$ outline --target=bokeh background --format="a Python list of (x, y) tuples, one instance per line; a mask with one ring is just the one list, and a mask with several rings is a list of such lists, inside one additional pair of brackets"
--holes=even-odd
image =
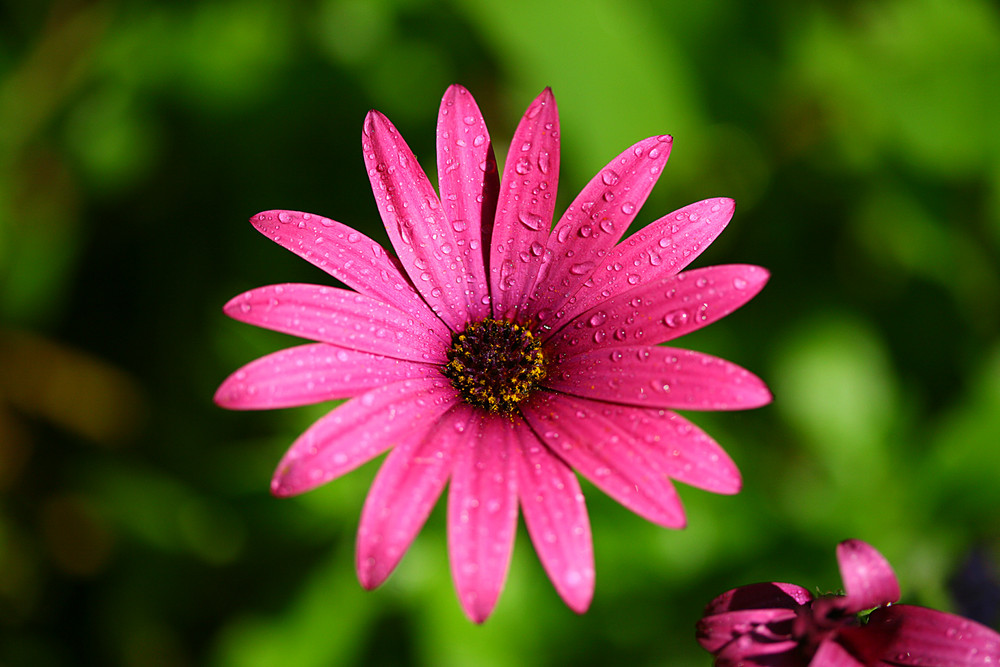
[[(487, 667), (569, 665), (709, 666), (692, 630), (705, 603), (726, 589), (761, 580), (792, 581), (822, 593), (839, 587), (833, 546), (849, 536), (870, 541), (894, 563), (906, 601), (963, 613), (997, 627), (1000, 534), (1000, 8), (988, 0), (785, 1), (461, 0), (203, 0), (198, 2), (29, 0), (0, 3), (0, 665), (247, 666), (406, 665)], [(331, 216), (384, 241), (360, 152), (361, 123), (370, 107), (394, 120), (434, 180), (434, 129), (439, 98), (452, 81), (467, 85), (483, 109), (501, 160), (522, 110), (545, 85), (553, 86), (561, 110), (563, 157), (558, 210), (616, 153), (650, 134), (672, 133), (675, 151), (637, 225), (707, 196), (735, 197), (736, 218), (694, 266), (731, 262), (760, 263), (774, 274), (766, 290), (743, 310), (681, 343), (734, 360), (764, 377), (777, 395), (773, 406), (747, 413), (690, 414), (725, 446), (745, 474), (745, 491), (731, 498), (683, 488), (690, 528), (672, 532), (650, 525), (586, 486), (595, 540), (598, 588), (591, 611), (580, 618), (561, 605), (521, 528), (506, 591), (485, 626), (469, 624), (458, 606), (448, 571), (441, 505), (396, 572), (378, 592), (363, 592), (353, 574), (353, 533), (376, 462), (301, 498), (278, 500), (268, 495), (269, 474), (295, 436), (331, 405), (262, 413), (227, 413), (210, 402), (216, 385), (240, 364), (289, 344), (291, 339), (229, 321), (220, 306), (241, 290), (278, 281), (326, 282), (327, 276), (256, 233), (246, 220), (261, 209), (290, 208)]]

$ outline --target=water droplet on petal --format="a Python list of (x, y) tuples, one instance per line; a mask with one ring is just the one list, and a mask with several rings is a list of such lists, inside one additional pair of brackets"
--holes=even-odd
[(664, 323), (671, 328), (676, 328), (685, 324), (686, 324), (690, 316), (687, 310), (683, 309), (676, 309), (666, 314), (664, 318)]
[(598, 311), (588, 319), (588, 323), (590, 327), (595, 327), (599, 326), (605, 322), (607, 318), (607, 314), (603, 311)]
[(602, 173), (602, 182), (606, 185), (612, 185), (616, 184), (619, 180), (619, 176), (614, 170), (610, 169), (605, 169)]
[(733, 279), (732, 283), (734, 288), (740, 290), (744, 290), (747, 286), (747, 281), (739, 277)]
[(518, 221), (522, 223), (524, 226), (533, 231), (539, 231), (542, 227), (542, 217), (529, 211), (523, 211), (518, 214)]
[(570, 273), (577, 275), (583, 275), (592, 270), (594, 265), (593, 262), (588, 261), (574, 264), (570, 267)]

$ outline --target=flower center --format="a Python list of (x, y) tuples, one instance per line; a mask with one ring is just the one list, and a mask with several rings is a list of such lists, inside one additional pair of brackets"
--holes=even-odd
[(451, 346), (447, 354), (448, 361), (443, 373), (467, 403), (495, 413), (510, 414), (516, 409), (517, 405), (531, 394), (538, 382), (546, 376), (545, 362), (540, 342), (530, 330), (518, 324), (502, 319), (486, 318), (480, 321), (469, 324), (464, 331), (453, 334)]

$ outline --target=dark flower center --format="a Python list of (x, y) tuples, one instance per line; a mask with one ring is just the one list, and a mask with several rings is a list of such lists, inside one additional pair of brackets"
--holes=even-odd
[(519, 403), (530, 396), (536, 385), (546, 375), (545, 361), (540, 342), (530, 330), (516, 323), (501, 319), (486, 318), (480, 321), (469, 324), (464, 331), (453, 334), (451, 346), (447, 354), (448, 361), (443, 373), (467, 403), (495, 413), (511, 414)]

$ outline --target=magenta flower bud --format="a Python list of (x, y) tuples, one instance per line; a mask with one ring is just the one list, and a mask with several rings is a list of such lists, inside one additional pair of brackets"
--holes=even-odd
[[(724, 593), (710, 603), (697, 627), (698, 642), (715, 656), (716, 667), (887, 667), (891, 666), (960, 667), (994, 666), (1000, 663), (1000, 633), (958, 616), (920, 607), (894, 604), (900, 596), (897, 580), (888, 562), (871, 546), (855, 539), (838, 544), (837, 553), (845, 594), (814, 597), (805, 589), (791, 584), (765, 583), (741, 587)], [(859, 613), (875, 608), (869, 615)]]

